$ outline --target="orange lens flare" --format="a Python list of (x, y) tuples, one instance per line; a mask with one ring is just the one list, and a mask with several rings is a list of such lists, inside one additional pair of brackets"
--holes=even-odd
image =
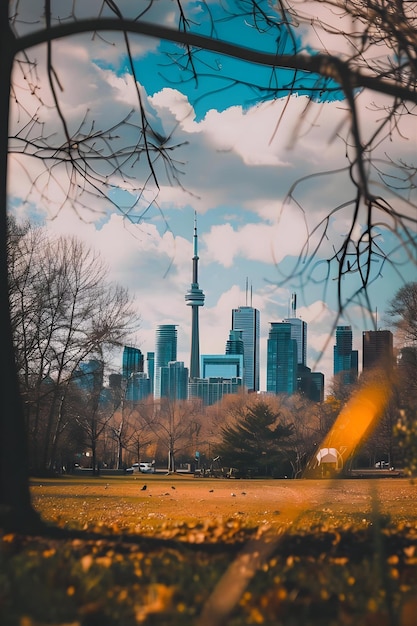
[(390, 385), (388, 380), (384, 379), (379, 381), (370, 383), (358, 391), (348, 402), (340, 413), (334, 424), (325, 438), (321, 445), (322, 448), (334, 448), (338, 450), (342, 456), (345, 462), (354, 451), (375, 428), (387, 405), (390, 397)]

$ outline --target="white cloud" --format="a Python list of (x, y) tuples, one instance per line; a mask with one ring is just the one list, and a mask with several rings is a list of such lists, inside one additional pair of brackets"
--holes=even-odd
[[(122, 282), (136, 297), (143, 325), (135, 339), (144, 351), (154, 350), (155, 328), (158, 323), (178, 323), (179, 339), (179, 357), (188, 364), (191, 312), (185, 304), (184, 295), (191, 281), (192, 221), (194, 208), (205, 217), (199, 221), (200, 247), (200, 285), (206, 293), (206, 304), (200, 312), (201, 352), (222, 352), (230, 330), (231, 309), (245, 303), (245, 294), (241, 287), (247, 274), (256, 285), (253, 304), (261, 311), (263, 369), (266, 364), (265, 352), (269, 321), (277, 321), (287, 316), (289, 294), (295, 289), (302, 289), (305, 300), (298, 312), (309, 323), (310, 365), (326, 344), (335, 316), (337, 284), (332, 273), (327, 283), (329, 289), (323, 296), (321, 287), (306, 279), (299, 288), (294, 280), (278, 287), (277, 267), (285, 257), (297, 258), (309, 232), (335, 207), (354, 197), (348, 174), (329, 174), (348, 165), (345, 157), (346, 111), (342, 103), (310, 104), (306, 109), (306, 99), (302, 97), (265, 103), (247, 111), (236, 105), (223, 112), (209, 111), (202, 121), (195, 121), (194, 111), (187, 98), (174, 89), (167, 87), (148, 100), (141, 89), (149, 113), (169, 135), (173, 131), (173, 142), (182, 145), (171, 154), (177, 161), (182, 186), (170, 185), (166, 177), (162, 176), (155, 210), (150, 211), (151, 222), (136, 226), (113, 211), (109, 202), (93, 196), (80, 196), (89, 208), (81, 211), (84, 221), (66, 205), (65, 169), (45, 171), (41, 162), (12, 156), (10, 160), (10, 196), (30, 201), (40, 211), (57, 217), (48, 225), (53, 233), (77, 234), (100, 252), (109, 265), (109, 279)], [(123, 77), (90, 63), (94, 55), (88, 38), (77, 38), (53, 45), (64, 91), (60, 94), (71, 128), (76, 128), (89, 107), (97, 129), (119, 121), (136, 103), (135, 86)], [(417, 135), (412, 116), (402, 119), (404, 137), (380, 146), (381, 155), (389, 148), (390, 156), (413, 158)], [(353, 206), (348, 206), (333, 219), (323, 243), (322, 255), (328, 255), (347, 230)], [(370, 94), (362, 94), (357, 100), (363, 129), (369, 135), (375, 130), (380, 113), (370, 108)], [(114, 174), (112, 181), (128, 191), (139, 187), (144, 178), (143, 160), (128, 170), (129, 178)], [(330, 340), (317, 367), (330, 378), (332, 374), (332, 344)], [(121, 50), (99, 44), (93, 51), (103, 58), (119, 54)], [(384, 299), (392, 290), (392, 280), (386, 278), (377, 296)], [(27, 109), (34, 112), (35, 104), (26, 91), (20, 91)], [(57, 119), (44, 110), (50, 132), (58, 129)], [(134, 127), (121, 136), (121, 141), (134, 146)], [(166, 215), (173, 232), (163, 230), (158, 204)], [(288, 191), (296, 181), (301, 181), (294, 191), (292, 200), (285, 202)], [(364, 322), (352, 306), (352, 319), (358, 320), (358, 334)], [(323, 227), (309, 243), (312, 250), (323, 232)], [(47, 87), (40, 92), (45, 101), (51, 103)], [(21, 113), (15, 108), (13, 120), (16, 129)], [(156, 196), (156, 190), (151, 187), (147, 200)], [(23, 213), (31, 206), (22, 204), (18, 209)], [(329, 172), (326, 176), (312, 177), (318, 172)], [(143, 41), (137, 40), (138, 52)], [(378, 98), (379, 105), (387, 101)]]

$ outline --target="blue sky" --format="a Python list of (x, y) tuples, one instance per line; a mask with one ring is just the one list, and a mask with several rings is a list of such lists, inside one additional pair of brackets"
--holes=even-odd
[[(337, 313), (337, 268), (332, 266), (327, 277), (325, 260), (347, 232), (352, 206), (347, 203), (355, 194), (346, 169), (347, 112), (343, 102), (332, 94), (325, 100), (313, 102), (306, 111), (307, 99), (300, 87), (288, 102), (285, 97), (271, 99), (271, 94), (232, 83), (224, 77), (269, 85), (272, 72), (213, 54), (201, 54), (196, 68), (203, 73), (197, 84), (171, 61), (179, 49), (171, 44), (131, 37), (142, 97), (158, 131), (172, 136), (182, 186), (171, 185), (160, 168), (160, 191), (150, 188), (126, 219), (108, 203), (91, 200), (93, 212), (81, 210), (84, 223), (60, 196), (59, 186), (48, 180), (46, 194), (28, 183), (26, 173), (40, 175), (40, 165), (15, 156), (11, 159), (10, 196), (15, 212), (23, 216), (30, 212), (45, 220), (52, 233), (76, 234), (101, 253), (109, 266), (109, 278), (127, 286), (136, 299), (142, 325), (131, 341), (145, 352), (154, 350), (155, 327), (163, 322), (178, 324), (178, 359), (189, 362), (191, 312), (183, 300), (191, 279), (192, 242), (194, 210), (198, 215), (200, 264), (199, 279), (207, 300), (200, 312), (201, 353), (223, 353), (230, 328), (232, 308), (246, 303), (246, 279), (252, 285), (253, 303), (261, 312), (261, 384), (265, 389), (266, 341), (270, 322), (286, 318), (292, 291), (298, 293), (298, 315), (308, 322), (308, 365), (332, 378), (332, 339), (327, 341)], [(87, 110), (96, 124), (112, 124), (136, 105), (136, 95), (126, 70), (126, 55), (120, 35), (108, 35), (114, 46), (83, 36), (55, 43), (54, 56), (63, 90), (59, 95), (69, 120), (75, 129)], [(378, 326), (387, 327), (383, 319), (386, 304), (404, 280), (415, 280), (415, 266), (407, 261), (404, 248), (396, 253), (403, 256), (402, 279), (387, 265), (373, 264), (373, 273), (380, 276), (369, 288), (370, 304), (355, 298), (339, 323), (353, 324), (355, 348), (360, 348), (362, 330), (370, 329), (378, 311)], [(275, 41), (272, 31), (260, 36), (247, 19), (228, 19), (217, 23), (217, 35), (272, 51)], [(306, 242), (307, 229), (311, 232), (334, 207), (348, 204), (332, 218), (313, 269), (304, 261), (301, 277), (290, 277)], [(115, 177), (111, 198), (128, 207), (137, 199), (136, 187), (146, 174), (142, 161), (129, 170), (132, 181)], [(379, 146), (380, 153), (405, 159), (415, 153), (416, 129), (406, 120), (402, 136)], [(371, 133), (379, 119), (374, 104), (385, 105), (384, 98), (364, 93), (357, 98), (362, 127)], [(211, 26), (202, 2), (185, 3), (203, 33)], [(386, 251), (396, 248), (397, 240), (388, 232), (389, 218), (380, 215), (380, 242)], [(301, 30), (296, 44), (310, 50), (326, 44), (324, 33), (316, 40), (310, 31)], [(168, 23), (172, 16), (165, 13), (166, 3), (156, 3), (152, 17)], [(345, 277), (342, 286), (347, 298), (357, 287), (357, 276)], [(58, 126), (49, 109), (41, 110), (51, 131)], [(44, 101), (50, 101), (41, 62), (39, 68)], [(274, 76), (284, 88), (289, 76), (280, 72)], [(311, 250), (324, 230), (321, 226), (309, 244)], [(23, 11), (36, 10), (29, 0), (21, 5)], [(15, 110), (11, 123), (16, 126), (23, 123)], [(291, 201), (286, 195), (298, 180)], [(28, 110), (36, 106), (26, 94)], [(138, 224), (137, 216), (145, 211), (146, 218)], [(284, 47), (290, 52), (292, 43), (287, 39)], [(219, 3), (207, 3), (218, 11)], [(98, 2), (88, 4), (92, 12)]]

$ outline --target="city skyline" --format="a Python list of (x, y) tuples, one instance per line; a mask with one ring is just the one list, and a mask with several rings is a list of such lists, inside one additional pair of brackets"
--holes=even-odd
[[(254, 391), (245, 385), (245, 371), (243, 353), (242, 331), (231, 330), (223, 354), (200, 354), (200, 377), (189, 377), (189, 368), (181, 361), (171, 358), (177, 351), (177, 330), (171, 325), (159, 325), (156, 330), (155, 340), (158, 368), (154, 368), (153, 352), (147, 352), (148, 366), (152, 364), (146, 375), (155, 382), (155, 389), (161, 389), (160, 382), (163, 373), (165, 379), (163, 395), (167, 395), (170, 384), (176, 390), (174, 394), (177, 399), (186, 399), (186, 379), (193, 396), (198, 396), (197, 389), (211, 377), (221, 377), (228, 384), (233, 380), (242, 379), (242, 385), (249, 392)], [(303, 351), (307, 334), (307, 325), (297, 326), (294, 333), (294, 321), (299, 318), (292, 318), (279, 322), (270, 322), (267, 343), (266, 387), (259, 392), (285, 393), (292, 394), (302, 390), (309, 395), (309, 389), (313, 384), (311, 399), (325, 399), (325, 394), (320, 395), (320, 389), (324, 389), (325, 376), (323, 372), (312, 371), (300, 355)], [(333, 357), (333, 376), (342, 375), (341, 382), (347, 385), (353, 384), (357, 381), (359, 369), (359, 350), (352, 350), (353, 342), (352, 326), (337, 326), (334, 334)], [(393, 333), (388, 330), (362, 331), (362, 370), (368, 369), (379, 363), (394, 363)], [(126, 379), (127, 364), (130, 363), (130, 377), (139, 372), (143, 374), (143, 356), (140, 349), (132, 346), (124, 346), (121, 378)], [(180, 383), (176, 372), (174, 379), (169, 373), (170, 369), (181, 372), (182, 377)], [(160, 392), (156, 392), (155, 398), (160, 398)], [(148, 388), (151, 393), (151, 382)]]
[[(65, 168), (54, 171), (55, 179), (48, 190), (48, 172), (40, 169), (40, 162), (18, 154), (10, 158), (9, 183), (9, 209), (19, 218), (45, 224), (51, 236), (76, 236), (101, 255), (108, 266), (108, 279), (127, 287), (134, 297), (141, 324), (128, 340), (145, 352), (153, 350), (156, 325), (174, 323), (178, 329), (178, 359), (189, 363), (192, 320), (183, 298), (190, 285), (190, 259), (193, 255), (193, 219), (197, 212), (199, 235), (199, 281), (206, 297), (199, 316), (201, 353), (222, 353), (230, 328), (230, 310), (246, 305), (246, 277), (253, 286), (253, 307), (260, 311), (260, 388), (266, 388), (266, 343), (270, 322), (291, 317), (290, 295), (297, 292), (299, 317), (309, 325), (307, 364), (325, 373), (328, 382), (333, 372), (333, 330), (337, 324), (353, 325), (354, 349), (361, 350), (361, 331), (387, 326), (383, 318), (388, 303), (404, 281), (415, 281), (415, 258), (410, 259), (393, 234), (388, 217), (381, 216), (375, 237), (392, 262), (402, 263), (400, 279), (395, 268), (376, 257), (371, 266), (368, 300), (357, 295), (360, 273), (345, 273), (341, 287), (346, 310), (343, 318), (338, 319), (337, 265), (326, 263), (349, 228), (353, 190), (346, 158), (346, 107), (340, 102), (311, 101), (301, 94), (265, 101), (237, 83), (226, 90), (215, 89), (206, 74), (198, 84), (181, 80), (179, 74), (169, 78), (158, 69), (166, 64), (169, 44), (133, 36), (135, 62), (141, 84), (135, 85), (129, 75), (121, 46), (111, 46), (87, 34), (74, 38), (64, 38), (54, 43), (54, 61), (59, 72), (61, 106), (70, 128), (79, 128), (89, 111), (88, 121), (108, 129), (137, 109), (137, 85), (145, 108), (163, 137), (171, 137), (176, 147), (172, 154), (178, 166), (179, 185), (166, 178), (163, 168), (157, 168), (159, 187), (147, 187), (139, 195), (131, 190), (139, 187), (150, 173), (142, 169), (143, 160), (124, 177), (115, 175), (104, 198), (83, 199), (74, 207), (57, 190), (67, 188)], [(411, 116), (403, 116), (401, 133), (378, 148), (394, 162), (413, 162), (415, 129)], [(385, 105), (385, 97), (365, 91), (354, 100), (365, 141), (378, 125), (379, 110)], [(24, 83), (18, 85), (27, 111), (37, 115), (40, 101), (51, 102), (46, 64), (39, 63), (37, 98), (31, 98)], [(218, 21), (219, 34), (242, 41), (256, 36), (255, 30), (239, 21)], [(254, 77), (256, 68), (215, 56), (216, 75), (226, 66), (239, 77)], [(366, 241), (367, 216), (359, 215), (355, 235), (358, 241)], [(159, 12), (158, 23), (168, 23), (171, 15), (162, 2), (151, 7)], [(20, 114), (12, 101), (11, 134), (18, 135)], [(53, 136), (59, 124), (47, 106), (47, 123), (46, 132)], [(204, 29), (205, 5), (197, 2), (193, 6)], [(335, 207), (339, 208), (323, 231), (323, 220)], [(322, 242), (313, 263), (307, 254)], [(114, 354), (115, 368), (121, 356)], [(398, 202), (387, 193), (387, 201)]]

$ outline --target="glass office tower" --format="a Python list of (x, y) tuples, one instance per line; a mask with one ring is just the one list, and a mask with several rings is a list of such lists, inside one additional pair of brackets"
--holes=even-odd
[(172, 401), (181, 400), (187, 400), (188, 396), (188, 390), (189, 370), (184, 366), (184, 362), (176, 361), (170, 361), (167, 365), (160, 368), (160, 397), (167, 398)]
[(267, 343), (267, 391), (274, 393), (285, 393), (290, 395), (296, 392), (297, 388), (297, 344), (296, 340), (292, 338), (291, 324), (282, 322), (272, 322)]
[(244, 361), (244, 385), (249, 392), (254, 392), (259, 391), (260, 369), (260, 314), (258, 310), (250, 306), (243, 306), (232, 310), (232, 330), (241, 330), (244, 349), (243, 353)]
[(158, 399), (161, 397), (161, 368), (166, 366), (171, 362), (177, 360), (177, 330), (176, 325), (170, 324), (165, 325), (159, 325), (156, 330), (156, 343), (155, 350), (154, 373), (155, 377), (154, 390), (154, 397)]
[(307, 356), (307, 323), (299, 318), (287, 318), (282, 321), (291, 325), (291, 334), (292, 338), (296, 340), (297, 344), (297, 361), (299, 365), (306, 366)]
[(352, 349), (352, 345), (353, 335), (351, 326), (343, 325), (336, 328), (336, 343), (333, 350), (334, 358), (334, 365), (333, 369), (334, 375), (339, 377), (344, 384), (352, 385), (357, 381), (358, 375), (358, 351)]
[(140, 349), (133, 347), (129, 346), (125, 346), (123, 351), (122, 362), (122, 374), (124, 381), (128, 380), (133, 373), (139, 372), (143, 372), (144, 368), (144, 360), (143, 355)]

